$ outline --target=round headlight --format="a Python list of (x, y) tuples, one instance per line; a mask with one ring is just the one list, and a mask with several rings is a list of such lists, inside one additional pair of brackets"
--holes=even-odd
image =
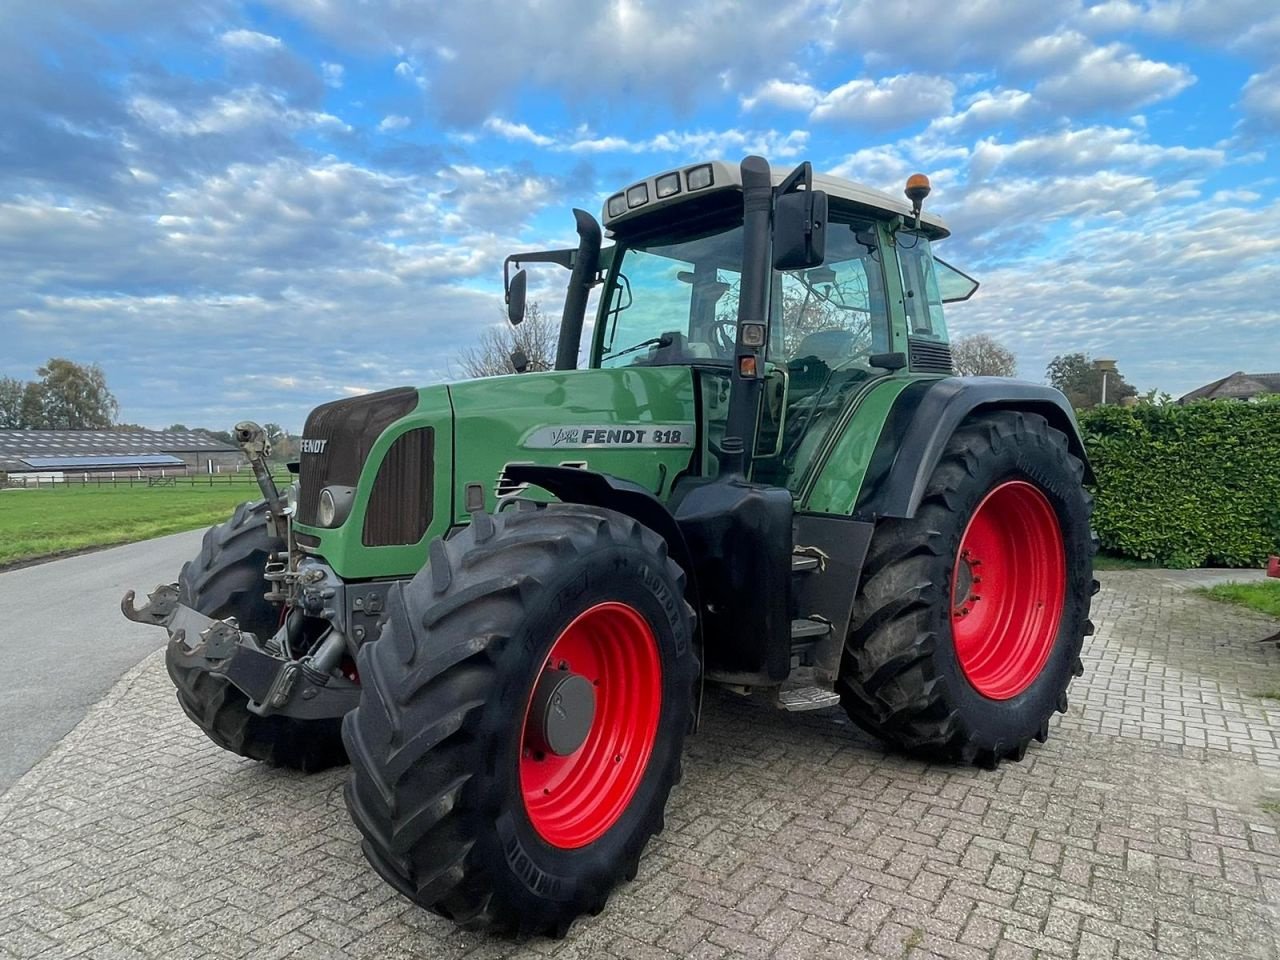
[(321, 527), (332, 527), (337, 519), (337, 504), (331, 489), (325, 488), (320, 493), (317, 518)]

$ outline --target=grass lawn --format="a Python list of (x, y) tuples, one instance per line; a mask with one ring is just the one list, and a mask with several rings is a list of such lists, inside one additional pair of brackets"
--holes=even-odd
[(212, 525), (228, 518), (237, 503), (260, 496), (253, 482), (223, 483), (211, 486), (135, 487), (68, 487), (38, 490), (0, 489), (0, 566), (17, 562), (95, 546), (125, 543)]
[(1270, 579), (1259, 582), (1219, 584), (1208, 588), (1203, 588), (1200, 592), (1213, 599), (1244, 606), (1280, 619), (1280, 579)]

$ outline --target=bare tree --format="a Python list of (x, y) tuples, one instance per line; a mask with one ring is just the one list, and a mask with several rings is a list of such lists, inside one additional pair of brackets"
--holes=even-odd
[(485, 329), (480, 336), (478, 344), (463, 351), (458, 359), (467, 378), (478, 378), (516, 373), (510, 357), (518, 348), (528, 358), (528, 371), (551, 370), (554, 365), (559, 330), (558, 325), (541, 310), (537, 301), (527, 304), (524, 321), (513, 328), (506, 320), (506, 311), (502, 311), (503, 321), (501, 325)]
[(1011, 377), (1016, 376), (1017, 368), (1016, 358), (1012, 352), (990, 336), (983, 334), (977, 334), (960, 338), (951, 344), (951, 349), (954, 368), (960, 376), (992, 376)]

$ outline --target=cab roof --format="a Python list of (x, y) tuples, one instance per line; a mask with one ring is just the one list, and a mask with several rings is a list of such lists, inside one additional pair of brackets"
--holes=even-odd
[[(679, 204), (693, 199), (742, 189), (740, 166), (720, 161), (713, 161), (688, 165), (659, 173), (631, 185), (607, 198), (602, 212), (604, 225), (612, 236), (620, 226), (625, 231), (631, 223), (648, 222), (652, 213), (671, 210)], [(895, 216), (911, 217), (911, 207), (907, 200), (843, 178), (814, 173), (813, 188), (826, 192), (830, 199), (877, 219), (884, 219)], [(941, 239), (950, 235), (949, 229), (940, 217), (926, 211), (920, 217), (921, 230), (932, 239)], [(789, 172), (789, 168), (771, 171), (774, 185), (780, 184)]]

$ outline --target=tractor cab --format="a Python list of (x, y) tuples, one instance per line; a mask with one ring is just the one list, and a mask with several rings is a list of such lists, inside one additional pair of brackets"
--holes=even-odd
[[(826, 198), (820, 251), (810, 250), (804, 265), (767, 269), (767, 340), (761, 352), (759, 414), (748, 472), (755, 479), (784, 486), (798, 494), (819, 450), (853, 395), (882, 378), (911, 373), (950, 374), (951, 366), (943, 304), (969, 298), (978, 283), (933, 255), (932, 243), (950, 235), (940, 218), (924, 213), (913, 219), (911, 206), (886, 194), (838, 178), (813, 175), (803, 168), (803, 188)], [(728, 414), (728, 396), (738, 352), (745, 246), (742, 174), (737, 167), (715, 161), (660, 173), (614, 194), (604, 203), (604, 225), (614, 245), (602, 251), (593, 281), (600, 289), (596, 314), (579, 352), (587, 367), (603, 369), (674, 366), (694, 367), (701, 397), (705, 472), (716, 473)], [(512, 256), (510, 264), (550, 259), (572, 267), (576, 251)], [(790, 178), (770, 175), (775, 190)], [(772, 229), (787, 229), (778, 212)]]

